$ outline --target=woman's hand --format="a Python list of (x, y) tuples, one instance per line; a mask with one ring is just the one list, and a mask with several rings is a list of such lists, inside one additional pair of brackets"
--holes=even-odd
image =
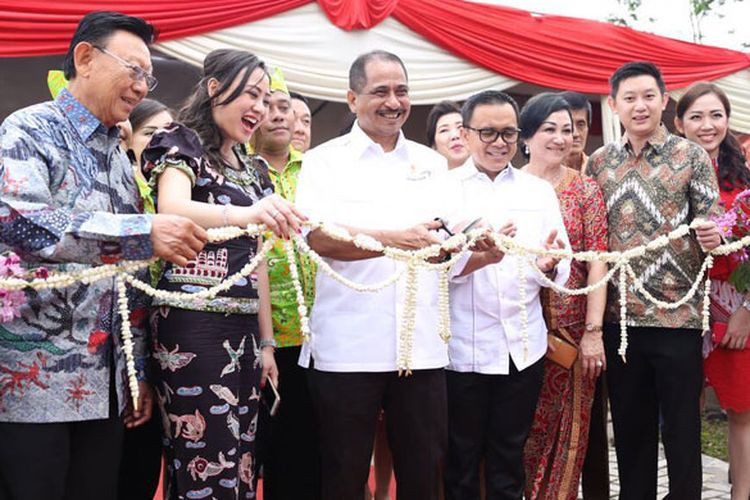
[(594, 379), (601, 375), (606, 368), (606, 359), (601, 332), (585, 332), (581, 340), (580, 344), (583, 372), (584, 377), (588, 377)]
[[(562, 239), (557, 237), (558, 232), (557, 229), (552, 229), (549, 234), (543, 246), (544, 250), (560, 250), (565, 248), (565, 244)], [(554, 271), (560, 259), (547, 256), (542, 257), (538, 257), (536, 263), (539, 270), (546, 274)]]
[[(302, 222), (307, 221), (307, 217), (300, 212), (294, 205), (281, 197), (277, 193), (266, 197), (249, 207), (235, 207), (235, 210), (241, 209), (239, 217), (241, 220), (239, 226), (245, 226), (249, 224), (265, 224), (274, 234), (285, 239), (289, 239), (290, 229), (300, 234)], [(233, 211), (230, 222), (236, 222), (238, 217)]]
[(750, 334), (750, 311), (741, 305), (731, 316), (729, 320), (726, 333), (720, 344), (721, 347), (739, 350), (744, 349), (747, 344), (748, 338)]
[(262, 369), (260, 385), (262, 390), (265, 386), (267, 377), (270, 377), (274, 385), (278, 388), (279, 384), (278, 377), (278, 369), (275, 361), (274, 352), (274, 348), (270, 345), (265, 347), (261, 348), (261, 365)]

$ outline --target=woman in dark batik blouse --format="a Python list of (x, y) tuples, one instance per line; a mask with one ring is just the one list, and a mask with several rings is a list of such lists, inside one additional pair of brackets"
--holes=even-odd
[[(264, 263), (249, 277), (211, 300), (154, 300), (154, 355), (157, 371), (156, 386), (162, 411), (168, 465), (167, 498), (255, 499), (254, 446), (260, 390), (268, 375), (275, 383), (278, 375), (274, 359), (267, 270)], [(269, 96), (269, 77), (262, 61), (248, 52), (222, 49), (209, 53), (204, 62), (203, 76), (172, 126), (155, 134), (144, 154), (144, 170), (155, 193), (158, 212), (185, 215), (206, 228), (264, 223), (278, 235), (287, 236), (290, 230), (298, 231), (302, 218), (293, 206), (275, 194), (264, 163), (256, 157), (246, 155), (240, 145), (248, 140), (266, 116)], [(254, 257), (260, 244), (255, 238), (244, 237), (205, 246), (196, 259), (183, 267), (167, 266), (159, 284), (160, 289), (192, 293), (211, 287), (239, 270)]]

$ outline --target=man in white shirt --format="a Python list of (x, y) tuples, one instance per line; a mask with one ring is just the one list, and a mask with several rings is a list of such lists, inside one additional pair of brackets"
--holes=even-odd
[[(333, 500), (361, 500), (368, 477), (375, 426), (380, 410), (384, 410), (400, 498), (415, 500), (438, 499), (439, 467), (444, 457), (447, 438), (446, 418), (445, 367), (448, 363), (447, 346), (438, 336), (437, 277), (433, 272), (420, 271), (410, 376), (398, 377), (397, 358), (405, 347), (397, 335), (404, 313), (405, 283), (404, 278), (376, 293), (361, 293), (348, 288), (319, 270), (317, 274), (315, 303), (311, 315), (311, 340), (303, 346), (299, 364), (310, 367), (309, 380), (320, 428), (322, 463), (322, 498)], [(431, 149), (404, 138), (401, 128), (411, 111), (406, 68), (396, 55), (376, 50), (358, 57), (351, 66), (347, 99), (357, 118), (351, 132), (306, 152), (297, 192), (297, 206), (313, 220), (334, 223), (349, 230), (350, 234), (365, 233), (392, 247), (416, 249), (438, 242), (436, 217), (446, 216), (451, 197), (445, 159)], [(337, 272), (358, 284), (378, 284), (402, 269), (401, 265), (383, 256), (328, 237), (321, 229), (308, 234), (308, 243)]]
[[(473, 253), (463, 269), (455, 269), (450, 291), (452, 333), (447, 380), (449, 419), (449, 448), (445, 474), (446, 500), (479, 498), (479, 464), (485, 458), (485, 478), (487, 499), (522, 499), (524, 485), (523, 448), (531, 426), (543, 377), (544, 355), (547, 349), (547, 329), (542, 315), (539, 292), (544, 283), (536, 271), (520, 257), (489, 251)], [(465, 164), (449, 173), (459, 184), (457, 196), (461, 205), (461, 218), (471, 220), (481, 217), (493, 228), (507, 228), (512, 222), (516, 241), (531, 247), (561, 248), (569, 246), (556, 195), (550, 183), (511, 167), (510, 162), (516, 151), (519, 133), (517, 104), (509, 95), (497, 91), (485, 91), (470, 97), (462, 108), (463, 130), (471, 155)], [(569, 276), (569, 261), (540, 257), (535, 263), (549, 278), (562, 286)], [(519, 259), (524, 267), (525, 296), (520, 295)], [(526, 331), (519, 306), (522, 296), (527, 316)]]

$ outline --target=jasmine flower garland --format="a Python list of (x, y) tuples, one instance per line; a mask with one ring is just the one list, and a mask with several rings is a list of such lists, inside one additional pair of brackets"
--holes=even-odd
[[(750, 247), (750, 234), (719, 246), (708, 254), (698, 275), (686, 296), (675, 302), (660, 301), (651, 295), (637, 279), (629, 261), (669, 245), (671, 241), (685, 237), (701, 221), (695, 220), (690, 226), (684, 225), (644, 245), (621, 252), (576, 252), (525, 247), (505, 235), (489, 233), (497, 247), (507, 255), (518, 255), (519, 303), (525, 354), (528, 350), (528, 321), (525, 301), (526, 265), (530, 265), (541, 278), (542, 282), (561, 293), (583, 295), (603, 286), (619, 272), (619, 290), (621, 342), (618, 352), (624, 359), (627, 349), (627, 280), (629, 275), (634, 281), (634, 287), (658, 308), (675, 309), (697, 294), (701, 282), (713, 265), (715, 255), (728, 255)], [(446, 343), (450, 337), (449, 293), (448, 276), (453, 266), (468, 253), (477, 240), (488, 235), (484, 230), (470, 231), (468, 235), (458, 234), (440, 244), (413, 251), (387, 247), (370, 236), (359, 234), (353, 236), (343, 228), (329, 224), (305, 223), (312, 230), (319, 228), (332, 238), (351, 243), (364, 250), (379, 252), (403, 265), (391, 276), (376, 284), (365, 285), (356, 283), (337, 273), (298, 235), (292, 235), (293, 243), (319, 265), (320, 270), (351, 289), (363, 292), (374, 292), (390, 286), (405, 276), (406, 295), (403, 315), (399, 326), (397, 366), (401, 374), (409, 374), (413, 344), (419, 269), (438, 272), (439, 335)], [(217, 285), (196, 293), (169, 292), (157, 289), (131, 275), (136, 271), (145, 268), (156, 259), (98, 266), (75, 271), (50, 273), (40, 268), (31, 276), (25, 271), (19, 274), (20, 260), (7, 256), (0, 263), (0, 299), (28, 288), (39, 290), (65, 287), (77, 282), (91, 283), (103, 279), (116, 278), (118, 309), (122, 322), (122, 346), (126, 358), (128, 382), (134, 406), (137, 410), (139, 393), (136, 375), (126, 289), (127, 283), (153, 297), (186, 300), (200, 300), (212, 298), (251, 274), (265, 257), (276, 241), (275, 236), (266, 240), (253, 259), (240, 270)], [(558, 285), (544, 275), (536, 264), (535, 258), (540, 256), (583, 261), (600, 261), (612, 264), (611, 268), (601, 281), (580, 289), (571, 289)], [(208, 229), (209, 241), (214, 242), (245, 236), (260, 236), (268, 229), (261, 225), (251, 225), (245, 228), (229, 227)], [(308, 312), (303, 296), (296, 261), (291, 257), (290, 270), (297, 295), (303, 334), (308, 342), (310, 335)], [(710, 279), (704, 281), (703, 328), (708, 331)], [(449, 251), (450, 257), (446, 262), (434, 263), (429, 260)], [(284, 241), (288, 256), (293, 254), (292, 241)], [(747, 216), (736, 215), (739, 220), (747, 221)]]

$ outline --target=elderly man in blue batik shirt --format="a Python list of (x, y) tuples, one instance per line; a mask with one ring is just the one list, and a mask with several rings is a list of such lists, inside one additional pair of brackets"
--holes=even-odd
[[(140, 215), (142, 208), (131, 165), (118, 144), (117, 123), (126, 119), (134, 108), (155, 85), (148, 46), (154, 39), (153, 26), (140, 19), (114, 13), (100, 12), (87, 15), (79, 24), (65, 60), (65, 73), (71, 84), (55, 100), (26, 108), (11, 114), (0, 127), (0, 252), (15, 252), (29, 271), (42, 267), (54, 271), (73, 271), (97, 264), (161, 257), (181, 265), (194, 258), (206, 240), (206, 232), (183, 217)], [(125, 362), (118, 336), (117, 292), (112, 278), (88, 284), (78, 282), (57, 290), (25, 291), (26, 300), (15, 318), (0, 327), (0, 499), (115, 499), (123, 422), (132, 427), (149, 419), (151, 390), (143, 381), (147, 349), (142, 335), (146, 316), (144, 296), (130, 298), (138, 378), (141, 383), (140, 412), (134, 412), (126, 397)]]

